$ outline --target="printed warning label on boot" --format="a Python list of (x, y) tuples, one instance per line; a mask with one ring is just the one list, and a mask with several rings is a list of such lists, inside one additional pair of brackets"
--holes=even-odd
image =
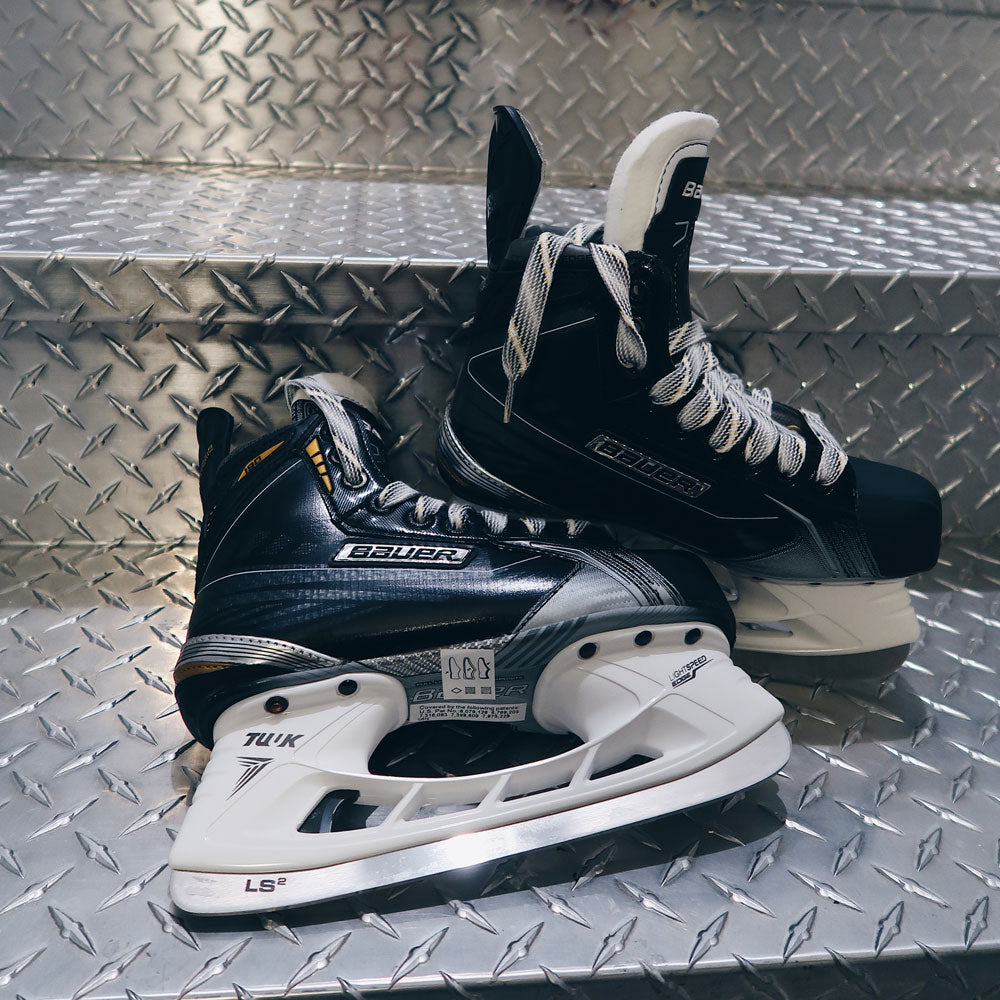
[(411, 704), (409, 722), (440, 721), (478, 721), (511, 723), (524, 721), (526, 716), (526, 703), (506, 704), (466, 702), (462, 703), (433, 703)]
[(493, 649), (458, 648), (440, 650), (441, 664), (442, 694), (444, 702), (459, 701), (496, 700), (494, 653)]

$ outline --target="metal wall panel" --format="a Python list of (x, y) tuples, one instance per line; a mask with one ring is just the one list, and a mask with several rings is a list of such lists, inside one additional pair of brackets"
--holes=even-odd
[(997, 191), (1000, 112), (995, 96), (1000, 50), (993, 2), (859, 3), (840, 5), (715, 2), (540, 3), (529, 0), (382, 2), (130, 0), (8, 0), (0, 10), (0, 146), (5, 156), (337, 167), (350, 166), (394, 176), (481, 170), (491, 103), (520, 103), (535, 122), (557, 175), (581, 181), (606, 177), (630, 133), (667, 110), (691, 106), (715, 114), (724, 126), (716, 157), (717, 179), (740, 184)]
[[(0, 170), (0, 309), (5, 318), (47, 321), (213, 322), (217, 321), (402, 325), (451, 325), (471, 314), (480, 279), (475, 266), (485, 254), (482, 185), (347, 180), (312, 171), (240, 170), (229, 168), (122, 168), (64, 165), (42, 170), (10, 163)], [(847, 334), (996, 333), (998, 326), (1000, 208), (991, 201), (918, 200), (914, 198), (736, 193), (712, 182), (693, 246), (692, 284), (699, 308), (713, 329)], [(604, 217), (604, 190), (544, 187), (534, 218), (563, 225)]]
[[(1000, 139), (1000, 0), (835, 0), (831, 3), (453, 2), (446, 0), (9, 0), (0, 7), (0, 156), (0, 226), (0, 994), (42, 998), (268, 997), (296, 991), (352, 996), (389, 989), (421, 996), (613, 996), (930, 997), (995, 993), (998, 771), (997, 651), (1000, 473), (997, 329)], [(190, 919), (171, 908), (166, 893), (165, 853), (206, 758), (177, 716), (168, 678), (191, 605), (198, 507), (193, 420), (200, 405), (225, 405), (238, 416), (242, 441), (284, 420), (282, 384), (297, 373), (331, 368), (357, 375), (379, 398), (393, 472), (434, 493), (433, 435), (456, 374), (483, 250), (480, 183), (492, 102), (519, 102), (539, 129), (555, 180), (602, 183), (631, 133), (665, 110), (699, 106), (722, 120), (692, 283), (727, 363), (780, 398), (816, 406), (853, 452), (916, 468), (942, 487), (949, 543), (939, 568), (916, 583), (923, 635), (900, 672), (866, 681), (816, 675), (769, 685), (784, 700), (796, 747), (780, 776), (720, 805), (474, 872), (293, 913), (234, 920)], [(434, 739), (403, 732), (399, 756), (436, 774), (482, 750), (483, 733), (452, 727)], [(538, 215), (558, 221), (601, 214), (600, 190), (548, 190)], [(847, 187), (905, 193), (897, 198), (830, 195)], [(914, 201), (917, 191), (943, 191), (951, 200)], [(498, 759), (511, 737), (491, 736)]]
[[(434, 476), (434, 442), (440, 414), (452, 389), (462, 357), (461, 331), (415, 327), (388, 338), (376, 327), (340, 330), (314, 326), (269, 329), (234, 325), (154, 327), (79, 325), (71, 330), (57, 324), (11, 325), (0, 343), (0, 529), (10, 542), (166, 541), (195, 535), (199, 516), (193, 424), (198, 407), (215, 404), (229, 408), (241, 420), (244, 440), (284, 421), (283, 383), (301, 372), (329, 369), (355, 374), (374, 392), (388, 421), (387, 443), (396, 474), (443, 496)], [(946, 530), (959, 538), (988, 538), (996, 533), (1000, 503), (1000, 416), (989, 395), (999, 357), (991, 338), (887, 335), (836, 339), (813, 335), (722, 333), (716, 339), (725, 361), (756, 385), (771, 385), (777, 397), (816, 407), (852, 452), (914, 468), (930, 477), (944, 492)]]

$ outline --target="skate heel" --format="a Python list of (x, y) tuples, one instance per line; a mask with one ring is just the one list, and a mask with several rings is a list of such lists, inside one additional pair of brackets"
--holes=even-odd
[(792, 655), (816, 656), (855, 655), (907, 646), (919, 637), (919, 627), (904, 580), (865, 583), (833, 582), (814, 584), (768, 580), (732, 574), (733, 586), (739, 598), (733, 608), (737, 623), (736, 645), (738, 649)]
[(659, 781), (668, 781), (699, 769), (740, 749), (781, 721), (781, 704), (731, 662), (726, 636), (713, 626), (685, 623), (611, 632), (570, 645), (547, 666), (536, 686), (533, 712), (537, 722), (552, 732), (572, 732), (601, 749), (594, 766), (599, 770), (636, 753), (654, 759)]

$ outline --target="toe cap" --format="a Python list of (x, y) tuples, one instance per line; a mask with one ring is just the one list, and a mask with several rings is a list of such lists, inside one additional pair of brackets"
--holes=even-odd
[(941, 538), (941, 500), (937, 489), (925, 478), (913, 472), (887, 464), (852, 458), (850, 462), (857, 484), (857, 510), (861, 526), (882, 578), (903, 578), (929, 569), (937, 562)]

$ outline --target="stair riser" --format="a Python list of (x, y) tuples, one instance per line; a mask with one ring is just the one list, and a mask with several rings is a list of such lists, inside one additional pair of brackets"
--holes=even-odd
[[(223, 405), (241, 417), (244, 440), (284, 420), (283, 377), (324, 368), (355, 374), (373, 391), (391, 427), (386, 440), (397, 475), (433, 492), (444, 489), (434, 481), (434, 440), (440, 414), (452, 390), (463, 351), (462, 332), (454, 327), (413, 328), (390, 335), (375, 326), (302, 326), (265, 328), (249, 324), (156, 326), (39, 324), (10, 326), (0, 346), (5, 366), (0, 369), (0, 456), (11, 464), (8, 475), (0, 475), (0, 510), (9, 522), (0, 529), (6, 542), (33, 541), (125, 538), (135, 542), (193, 536), (200, 511), (195, 474), (194, 410), (203, 405)], [(956, 537), (992, 536), (998, 522), (1000, 459), (990, 385), (998, 359), (991, 338), (944, 336), (840, 336), (723, 332), (715, 338), (724, 361), (755, 384), (770, 384), (777, 397), (817, 408), (852, 452), (905, 465), (931, 477), (945, 493), (945, 530)], [(83, 454), (92, 438), (105, 441)], [(117, 483), (105, 503), (94, 503)]]

